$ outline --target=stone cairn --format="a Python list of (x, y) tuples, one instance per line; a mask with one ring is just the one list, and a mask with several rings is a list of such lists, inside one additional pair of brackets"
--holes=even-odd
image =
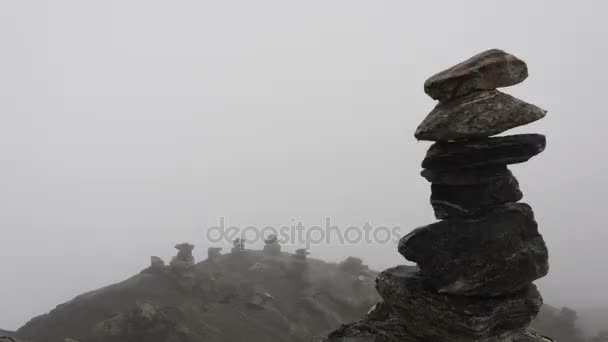
[(177, 281), (181, 289), (187, 292), (191, 292), (195, 286), (196, 278), (194, 269), (195, 265), (195, 260), (192, 252), (195, 246), (188, 243), (183, 243), (175, 245), (175, 247), (178, 251), (177, 255), (173, 257), (170, 263), (170, 271)]
[(529, 205), (519, 202), (523, 196), (516, 179), (506, 166), (525, 162), (545, 149), (545, 137), (536, 133), (496, 137), (491, 136), (544, 118), (546, 111), (495, 89), (524, 82), (528, 75), (527, 64), (514, 56), (499, 50), (488, 50), (428, 79), (425, 84), (425, 93), (440, 102), (416, 129), (416, 139), (434, 141), (422, 163), (422, 176), (431, 183), (431, 204), (438, 222), (416, 229), (401, 239), (398, 250), (407, 260), (415, 262), (418, 266), (399, 266), (384, 271), (376, 279), (376, 288), (384, 301), (374, 307), (363, 320), (343, 327), (329, 335), (328, 341), (365, 341), (496, 342), (551, 341), (525, 329), (542, 307), (542, 297), (532, 282), (548, 274), (548, 252)]
[(219, 247), (209, 247), (208, 250), (208, 259), (209, 261), (213, 261), (217, 259), (222, 256), (221, 252), (223, 248)]
[(281, 246), (280, 244), (277, 236), (273, 234), (272, 233), (269, 237), (264, 240), (265, 244), (263, 250), (264, 254), (273, 256), (280, 255), (281, 251)]
[(245, 251), (245, 240), (241, 238), (236, 238), (233, 242), (233, 246), (231, 249), (231, 253), (234, 254), (239, 254)]

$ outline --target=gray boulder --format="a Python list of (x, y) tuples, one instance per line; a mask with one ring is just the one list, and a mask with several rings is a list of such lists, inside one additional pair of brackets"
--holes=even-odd
[(435, 184), (431, 184), (431, 202), (437, 219), (442, 219), (477, 216), (491, 208), (500, 205), (521, 200), (523, 196), (516, 178), (508, 171), (501, 177), (496, 177), (492, 181), (473, 185), (465, 185), (459, 186)]
[(516, 127), (525, 125), (540, 119), (546, 115), (546, 111), (536, 106), (495, 90), (475, 92), (447, 102), (439, 103), (417, 128), (414, 136), (419, 140), (444, 141), (483, 138), (495, 135)]
[(445, 101), (457, 97), (479, 90), (490, 90), (498, 88), (511, 86), (520, 83), (526, 79), (528, 75), (528, 71), (526, 63), (516, 57), (501, 50), (493, 49), (478, 54), (463, 62), (439, 73), (431, 77), (425, 82), (424, 87), (425, 92), (434, 99), (441, 101)]
[(549, 269), (547, 248), (535, 222), (532, 210), (526, 203), (512, 203), (495, 209), (480, 218), (459, 220), (445, 220), (415, 230), (401, 239), (399, 243), (399, 252), (407, 259), (417, 263), (429, 284), (440, 293), (469, 296), (492, 297), (507, 295), (518, 292), (531, 282), (546, 275)]
[(422, 168), (433, 169), (447, 169), (470, 168), (493, 165), (504, 165), (522, 163), (527, 161), (544, 150), (546, 145), (546, 139), (544, 135), (538, 134), (522, 134), (508, 136), (461, 142), (439, 142), (432, 145), (427, 152), (426, 156), (422, 163)]
[(390, 304), (393, 314), (399, 318), (401, 323), (407, 331), (421, 341), (452, 342), (495, 342), (516, 341), (539, 311), (542, 304), (542, 298), (534, 285), (530, 285), (513, 295), (494, 298), (484, 298), (457, 296), (453, 296), (437, 293), (427, 286), (425, 281), (416, 268), (407, 266), (400, 266), (383, 271), (377, 278), (377, 288), (384, 301)]

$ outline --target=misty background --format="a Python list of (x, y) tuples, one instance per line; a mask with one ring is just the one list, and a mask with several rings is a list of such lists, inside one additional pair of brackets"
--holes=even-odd
[[(326, 1), (117, 1), (0, 1), (0, 306), (0, 328), (13, 329), (83, 292), (120, 281), (148, 266), (151, 254), (170, 259), (175, 243), (187, 241), (195, 244), (198, 261), (206, 257), (205, 228), (217, 224), (221, 215), (232, 225), (284, 225), (293, 217), (309, 225), (323, 225), (326, 215), (342, 227), (362, 224), (401, 226), (404, 232), (435, 221), (429, 201), (430, 185), (419, 176), (421, 160), (430, 144), (414, 140), (413, 131), (435, 104), (422, 90), (427, 77), (487, 48), (501, 48), (527, 61), (531, 77), (506, 92), (550, 110), (545, 120), (507, 133), (537, 132), (548, 135), (547, 151), (524, 165), (512, 166), (528, 203), (532, 205), (551, 253), (551, 274), (538, 282), (546, 302), (554, 306), (567, 305), (576, 309), (608, 307), (606, 254), (606, 133), (608, 122), (605, 106), (608, 52), (608, 3), (599, 1), (427, 1), (423, 2), (342, 0)], [(312, 257), (333, 261), (356, 255), (377, 270), (405, 262), (393, 243), (383, 245), (313, 246)]]

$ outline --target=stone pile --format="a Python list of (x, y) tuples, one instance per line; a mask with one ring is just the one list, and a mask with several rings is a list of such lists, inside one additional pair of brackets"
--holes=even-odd
[(233, 241), (233, 246), (231, 249), (231, 253), (236, 254), (238, 254), (244, 251), (245, 251), (245, 240), (240, 238), (238, 238)]
[(173, 257), (170, 263), (170, 272), (176, 280), (181, 289), (187, 292), (191, 292), (194, 288), (196, 283), (194, 266), (195, 268), (195, 260), (192, 252), (195, 246), (188, 243), (183, 243), (175, 245), (175, 247), (178, 251), (177, 255)]
[(264, 254), (271, 255), (275, 256), (280, 254), (281, 252), (281, 246), (279, 242), (278, 237), (273, 234), (264, 240), (265, 244), (263, 250)]
[(377, 289), (383, 300), (381, 314), (374, 310), (362, 321), (343, 327), (330, 335), (329, 341), (407, 341), (459, 342), (472, 341), (486, 342), (548, 341), (525, 330), (540, 309), (543, 299), (532, 282), (546, 275), (549, 269), (547, 247), (538, 229), (531, 206), (519, 202), (523, 196), (517, 181), (506, 165), (526, 162), (545, 149), (545, 137), (539, 133), (492, 137), (512, 128), (528, 124), (545, 117), (546, 111), (495, 89), (521, 83), (529, 75), (526, 64), (514, 56), (499, 50), (488, 50), (432, 77), (425, 84), (425, 92), (439, 103), (414, 132), (416, 139), (434, 141), (422, 163), (422, 176), (431, 183), (431, 204), (439, 222), (416, 229), (401, 239), (398, 250), (407, 260), (415, 262), (418, 266), (400, 266), (383, 271), (376, 279)]

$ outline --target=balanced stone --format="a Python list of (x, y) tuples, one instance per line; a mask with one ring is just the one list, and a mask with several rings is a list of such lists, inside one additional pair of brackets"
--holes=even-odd
[(511, 175), (510, 171), (507, 169), (506, 165), (492, 165), (488, 166), (475, 168), (455, 169), (424, 169), (420, 174), (432, 184), (451, 185), (457, 186), (464, 185), (476, 185), (493, 182), (500, 178), (501, 178)]
[(542, 306), (542, 298), (534, 285), (530, 284), (520, 291), (509, 296), (490, 298), (451, 296), (435, 292), (426, 285), (426, 281), (414, 267), (406, 266), (400, 266), (383, 271), (377, 278), (377, 290), (385, 302), (389, 303), (393, 311), (407, 331), (414, 335), (422, 341), (447, 342), (468, 342), (472, 341), (483, 342), (514, 341), (518, 339)]
[(479, 90), (490, 90), (498, 88), (511, 86), (519, 83), (527, 78), (528, 72), (526, 63), (516, 57), (501, 50), (493, 49), (478, 54), (463, 62), (433, 76), (426, 81), (424, 87), (425, 92), (434, 99), (441, 101), (445, 101), (457, 97)]
[(407, 259), (417, 263), (426, 279), (433, 288), (441, 293), (470, 296), (493, 297), (516, 293), (533, 281), (548, 274), (548, 252), (544, 241), (538, 230), (532, 210), (526, 203), (512, 203), (494, 209), (483, 216), (475, 219), (445, 220), (415, 230), (401, 239), (399, 243), (399, 252)]
[(546, 111), (536, 106), (495, 90), (475, 92), (462, 97), (438, 104), (419, 126), (414, 135), (419, 140), (442, 141), (482, 138), (489, 137), (519, 126), (525, 125), (540, 119), (546, 115)]
[(486, 211), (490, 208), (507, 203), (516, 202), (522, 199), (523, 195), (519, 188), (519, 185), (515, 177), (508, 171), (504, 176), (494, 178), (493, 181), (472, 185), (455, 186), (451, 185), (432, 184), (431, 204), (435, 212), (436, 218), (441, 219), (476, 216)]
[(430, 147), (422, 164), (422, 168), (435, 169), (449, 169), (475, 167), (494, 165), (516, 164), (524, 162), (543, 151), (546, 145), (546, 140), (544, 135), (536, 134), (522, 134), (516, 135), (460, 142), (439, 142), (434, 144)]

